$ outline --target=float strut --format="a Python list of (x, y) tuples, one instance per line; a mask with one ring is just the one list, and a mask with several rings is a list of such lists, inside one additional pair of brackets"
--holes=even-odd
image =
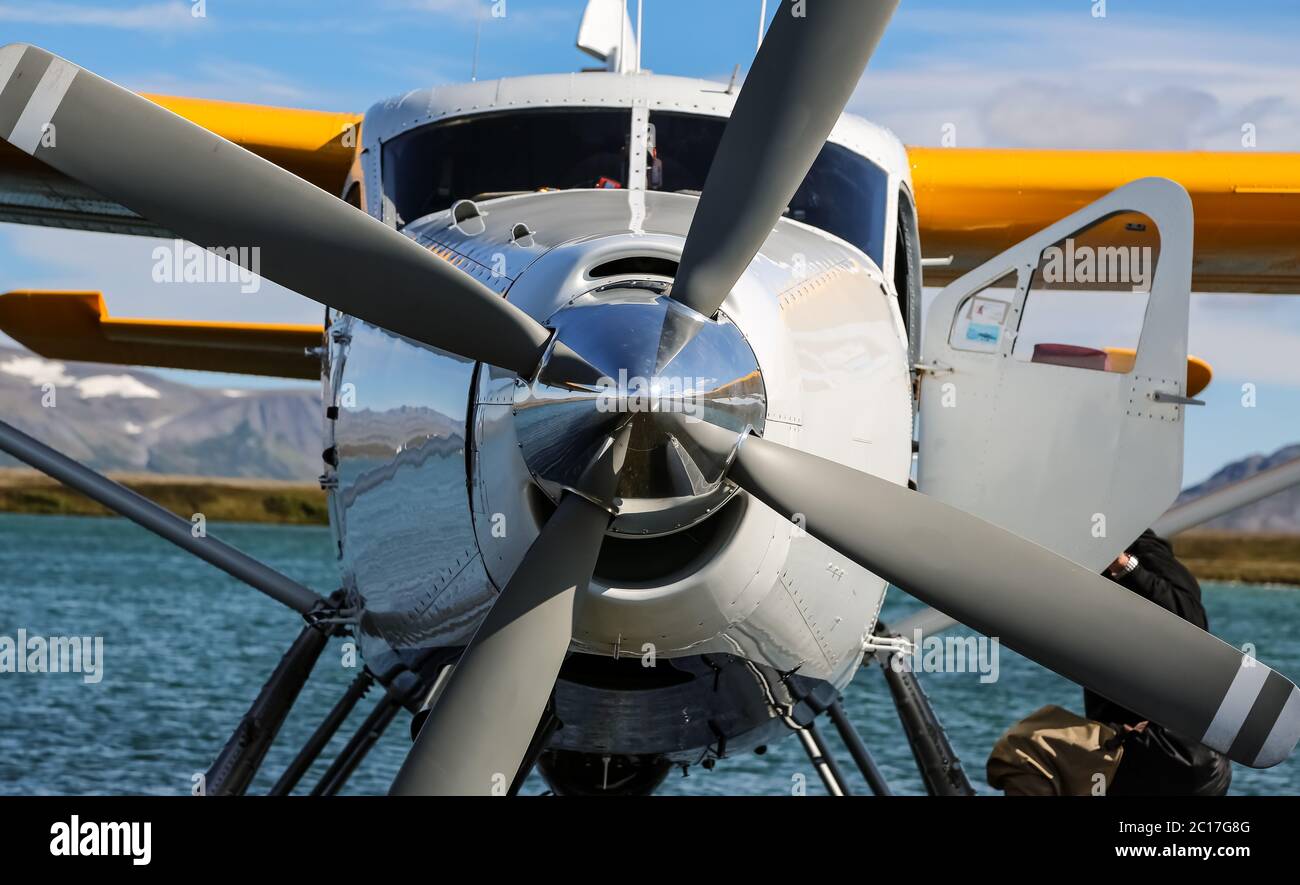
[[(948, 738), (915, 674), (907, 666), (894, 666), (891, 659), (900, 652), (890, 650), (879, 650), (874, 655), (880, 664), (928, 794), (944, 796), (972, 796), (976, 794)], [(877, 624), (877, 635), (894, 635), (882, 624)]]
[(830, 754), (822, 737), (816, 726), (814, 721), (810, 721), (799, 729), (800, 739), (809, 758), (821, 778), (828, 793), (833, 796), (846, 796), (851, 795), (845, 783), (843, 775), (836, 762)]
[(837, 700), (826, 709), (839, 735), (869, 786), (875, 796), (888, 796), (893, 794), (866, 746), (845, 713), (841, 701)]
[(411, 693), (416, 676), (408, 671), (404, 671), (388, 686), (388, 690), (311, 792), (311, 796), (328, 796), (337, 794), (356, 768), (382, 736), (386, 729)]
[[(206, 774), (205, 791), (207, 795), (243, 795), (259, 769), (270, 747), (293, 706), (330, 637), (333, 627), (316, 624), (304, 626), (267, 681)], [(342, 594), (339, 590), (329, 601), (335, 603), (341, 601)]]
[(274, 796), (289, 795), (303, 777), (362, 697), (367, 693), (374, 682), (374, 678), (368, 670), (363, 670), (353, 681), (344, 694), (327, 715), (268, 794)]

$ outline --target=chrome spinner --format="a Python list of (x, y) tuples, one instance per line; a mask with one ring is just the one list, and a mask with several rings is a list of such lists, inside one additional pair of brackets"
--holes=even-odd
[[(595, 386), (550, 381), (545, 360), (536, 380), (517, 386), (513, 413), (516, 432), (528, 468), (541, 489), (555, 502), (563, 489), (586, 496), (615, 514), (610, 533), (639, 536), (665, 535), (694, 525), (720, 508), (737, 490), (723, 479), (728, 465), (743, 437), (752, 430), (762, 434), (766, 412), (765, 388), (756, 357), (739, 329), (725, 317), (709, 320), (668, 297), (666, 283), (655, 281), (622, 281), (594, 289), (572, 300), (547, 320), (556, 337), (590, 363), (602, 376)], [(612, 436), (628, 434), (627, 450), (614, 499), (585, 486), (584, 473)], [(703, 423), (728, 433), (691, 434), (691, 425)], [(728, 445), (704, 445), (695, 440), (720, 438)]]

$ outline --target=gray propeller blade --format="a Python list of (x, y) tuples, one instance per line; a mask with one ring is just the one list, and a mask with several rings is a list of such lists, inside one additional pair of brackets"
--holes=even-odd
[(429, 345), (532, 377), (550, 332), (499, 295), (388, 226), (279, 167), (157, 105), (37, 47), (14, 43), (0, 49), (0, 136), (27, 153), (188, 240), (210, 249), (259, 247), (260, 274), (307, 297)]
[[(489, 795), (507, 790), (517, 774), (553, 688), (571, 640), (575, 603), (590, 582), (611, 513), (582, 495), (566, 492), (469, 644), (433, 707), (392, 787), (393, 795)], [(613, 503), (633, 426), (629, 416), (595, 455), (578, 484), (592, 499)]]
[(488, 795), (506, 790), (514, 779), (548, 701), (571, 640), (575, 597), (588, 587), (610, 513), (576, 494), (566, 494), (515, 572), (460, 659), (419, 734), (392, 787), (392, 795)]
[(1289, 680), (1159, 606), (1038, 545), (934, 499), (830, 461), (751, 436), (740, 446), (729, 475), (733, 481), (789, 519), (801, 515), (808, 532), (889, 582), (1037, 662), (1182, 735), (1196, 739), (1243, 764), (1262, 769), (1284, 761), (1300, 739), (1300, 694)]
[(738, 98), (711, 167), (690, 228), (672, 295), (704, 316), (712, 317), (771, 232), (808, 172), (847, 103), (898, 4), (898, 0), (785, 0), (776, 14)]

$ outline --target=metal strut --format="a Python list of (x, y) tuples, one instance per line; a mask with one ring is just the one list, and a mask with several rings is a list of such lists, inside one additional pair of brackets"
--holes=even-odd
[(369, 690), (374, 683), (374, 676), (364, 668), (352, 682), (345, 693), (329, 712), (267, 795), (282, 796), (289, 795), (316, 760), (359, 701)]
[(321, 625), (307, 624), (302, 630), (273, 672), (206, 774), (205, 789), (207, 795), (243, 795), (252, 781), (326, 645), (332, 630)]
[(187, 551), (309, 618), (325, 603), (321, 596), (270, 567), (211, 536), (194, 537), (191, 522), (175, 515), (148, 499), (73, 460), (0, 420), (0, 449)]
[(822, 780), (829, 794), (833, 796), (847, 796), (852, 795), (845, 782), (842, 772), (827, 748), (825, 742), (813, 721), (810, 721), (799, 729), (800, 740), (809, 758)]
[[(796, 700), (806, 705), (812, 713), (812, 719), (806, 727), (808, 733), (806, 738), (801, 729), (800, 739), (816, 767), (824, 759), (824, 769), (819, 766), (818, 771), (831, 795), (851, 795), (847, 783), (815, 725), (816, 717), (824, 713), (828, 714), (840, 737), (874, 795), (881, 796), (893, 795), (887, 783), (867, 748), (843, 709), (841, 696), (832, 694), (833, 700), (827, 701), (825, 690), (808, 690), (793, 679), (785, 679), (787, 687)], [(791, 726), (799, 729), (796, 723)]]
[(839, 735), (874, 795), (879, 796), (890, 796), (892, 792), (870, 753), (857, 731), (849, 720), (843, 708), (841, 700), (837, 699), (826, 709)]
[[(977, 795), (963, 767), (915, 674), (904, 666), (894, 667), (891, 661), (902, 653), (894, 649), (874, 651), (873, 656), (881, 666), (928, 794), (946, 796), (972, 796)], [(887, 637), (894, 636), (883, 623), (877, 623), (876, 634)]]
[(369, 752), (378, 741), (418, 684), (417, 676), (409, 671), (402, 671), (387, 688), (386, 692), (311, 792), (311, 796), (329, 796), (337, 794)]

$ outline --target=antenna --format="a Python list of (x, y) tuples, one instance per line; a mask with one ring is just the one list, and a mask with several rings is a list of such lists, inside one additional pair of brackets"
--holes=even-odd
[(482, 13), (482, 4), (481, 0), (475, 0), (476, 16), (475, 14), (476, 28), (471, 77), (472, 82), (477, 81), (477, 70), (479, 58), (479, 53), (481, 37)]
[(761, 47), (765, 32), (767, 13), (767, 0), (761, 0), (760, 16), (759, 18), (757, 42), (756, 50)]
[(636, 47), (636, 73), (641, 73), (642, 67), (642, 51), (644, 42), (643, 35), (643, 4), (644, 0), (637, 0)]
[(623, 24), (626, 19), (626, 0), (619, 0), (620, 14), (620, 21), (618, 51), (618, 63), (620, 74), (624, 69), (626, 28)]

